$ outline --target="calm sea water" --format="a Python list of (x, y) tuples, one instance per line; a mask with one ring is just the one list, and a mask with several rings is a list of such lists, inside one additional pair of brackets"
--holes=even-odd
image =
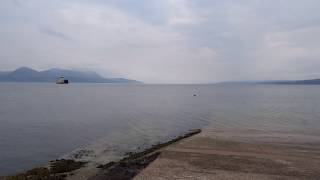
[[(67, 156), (73, 156), (82, 152), (84, 156), (79, 158), (96, 158), (107, 154), (110, 159), (120, 157), (125, 152), (135, 150), (140, 147), (147, 147), (154, 143), (167, 140), (190, 129), (212, 126), (216, 128), (252, 128), (271, 131), (320, 132), (320, 86), (265, 85), (131, 85), (97, 84), (73, 84), (67, 85), (45, 84), (8, 84), (0, 84), (0, 175), (10, 174), (39, 165), (45, 164), (50, 160)], [(96, 160), (103, 162), (109, 159), (102, 158)]]

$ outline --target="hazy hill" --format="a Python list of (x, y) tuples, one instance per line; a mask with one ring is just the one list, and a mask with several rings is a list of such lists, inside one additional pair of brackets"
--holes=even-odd
[(305, 85), (303, 84), (310, 85), (320, 85), (320, 79), (310, 79), (308, 80), (301, 80), (285, 81), (275, 81), (265, 82), (263, 83), (274, 84), (289, 84), (296, 85), (294, 84), (300, 85), (298, 84)]
[(221, 82), (217, 84), (277, 84), (282, 85), (280, 84), (287, 85), (320, 85), (320, 79), (310, 79), (308, 80), (287, 80), (269, 81), (237, 81), (231, 82), (232, 81)]
[(43, 71), (37, 71), (33, 69), (26, 67), (22, 67), (10, 72), (0, 72), (0, 81), (3, 82), (55, 82), (58, 77), (62, 76), (62, 75), (72, 83), (73, 82), (77, 82), (100, 83), (140, 83), (137, 81), (128, 79), (120, 78), (105, 78), (94, 72), (84, 71), (79, 71), (55, 68)]

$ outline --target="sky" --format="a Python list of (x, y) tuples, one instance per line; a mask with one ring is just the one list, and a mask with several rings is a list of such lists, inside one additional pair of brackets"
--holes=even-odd
[(121, 77), (134, 79), (148, 83), (211, 83), (223, 81), (286, 80), (297, 79), (320, 78), (320, 0), (315, 0), (0, 0), (0, 70), (12, 70), (18, 67), (26, 66), (40, 70), (51, 68), (60, 68), (95, 71), (106, 77)]

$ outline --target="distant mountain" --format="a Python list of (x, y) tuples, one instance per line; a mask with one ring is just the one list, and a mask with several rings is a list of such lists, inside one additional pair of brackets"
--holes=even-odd
[(10, 72), (1, 72), (0, 70), (0, 76), (3, 75), (5, 75), (9, 73)]
[(287, 85), (320, 85), (320, 79), (311, 79), (307, 80), (287, 80), (269, 81), (231, 81), (216, 83), (219, 84), (277, 84), (282, 85), (280, 84)]
[(10, 72), (0, 72), (0, 82), (55, 82), (58, 77), (63, 76), (71, 82), (75, 82), (98, 83), (141, 83), (137, 81), (129, 79), (119, 78), (105, 78), (94, 72), (86, 71), (79, 71), (63, 69), (53, 68), (48, 70), (42, 71), (37, 71), (33, 69), (26, 67), (22, 67)]

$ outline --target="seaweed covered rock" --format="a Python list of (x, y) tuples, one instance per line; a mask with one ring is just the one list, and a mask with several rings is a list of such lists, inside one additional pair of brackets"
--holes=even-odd
[(40, 168), (36, 168), (26, 171), (25, 173), (21, 173), (13, 176), (9, 176), (4, 179), (8, 180), (63, 180), (64, 177), (62, 176), (58, 176), (50, 174), (50, 172), (48, 168), (44, 167), (38, 167)]
[(93, 177), (89, 178), (89, 180), (103, 180), (107, 179), (114, 180), (128, 180), (133, 178), (134, 177), (141, 171), (146, 167), (159, 156), (161, 152), (157, 152), (150, 155), (149, 155), (137, 158), (123, 160), (117, 163), (108, 164), (108, 168), (107, 166), (101, 168), (105, 168), (105, 171), (101, 174), (99, 174)]
[(69, 159), (61, 159), (59, 160), (51, 161), (50, 166), (50, 173), (52, 174), (61, 173), (70, 172), (80, 168), (83, 167), (86, 162), (76, 161)]
[(51, 161), (50, 164), (50, 169), (46, 167), (40, 167), (29, 170), (23, 173), (17, 174), (18, 175), (9, 176), (5, 177), (5, 180), (63, 180), (68, 174), (66, 173), (73, 171), (82, 167), (87, 162), (82, 162), (71, 160), (61, 159), (59, 160)]

